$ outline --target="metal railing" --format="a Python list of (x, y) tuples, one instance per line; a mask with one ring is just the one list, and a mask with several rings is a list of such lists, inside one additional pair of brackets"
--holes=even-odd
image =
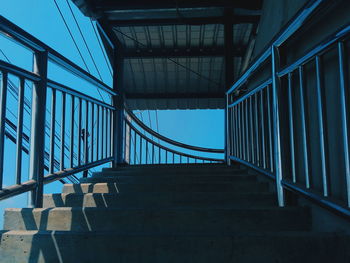
[[(185, 151), (199, 151), (217, 154), (222, 154), (224, 150), (207, 149), (183, 144), (169, 139), (151, 130), (139, 120), (131, 112), (125, 113), (125, 120), (119, 117), (123, 114), (123, 101), (117, 92), (71, 61), (6, 19), (0, 15), (0, 34), (20, 45), (31, 52), (34, 63), (31, 71), (6, 61), (0, 60), (1, 89), (0, 94), (0, 200), (31, 191), (30, 204), (36, 207), (42, 207), (44, 185), (59, 180), (64, 183), (67, 178), (74, 183), (78, 182), (77, 173), (82, 173), (86, 178), (90, 169), (108, 163), (118, 165), (124, 156), (128, 164), (175, 163), (206, 162), (221, 163), (225, 160), (189, 154)], [(99, 99), (85, 91), (87, 87), (83, 84), (69, 86), (48, 77), (49, 65), (55, 65), (84, 81), (90, 87), (95, 88), (109, 97), (109, 102), (105, 102), (103, 98)], [(15, 144), (15, 153), (6, 152), (6, 156), (15, 156), (14, 173), (15, 184), (4, 187), (5, 137)], [(9, 92), (16, 101), (17, 115), (13, 114), (15, 121), (8, 117), (6, 113), (12, 105), (7, 101)], [(28, 174), (23, 171), (23, 154), (29, 155)], [(25, 125), (24, 113), (31, 117), (30, 124)], [(30, 100), (24, 96), (29, 90), (32, 94)], [(145, 145), (144, 151), (135, 145), (141, 145)], [(158, 143), (149, 137), (153, 136), (158, 139)], [(136, 140), (131, 148), (131, 140)], [(174, 146), (169, 148), (163, 143)], [(14, 80), (18, 81), (18, 85), (14, 84)], [(177, 147), (185, 152), (174, 149)], [(144, 162), (141, 157), (145, 156)]]
[[(43, 185), (84, 171), (85, 177), (88, 169), (110, 162), (114, 159), (112, 155), (112, 121), (115, 108), (110, 104), (83, 93), (73, 88), (52, 80), (48, 78), (48, 66), (50, 62), (57, 65), (95, 87), (103, 91), (110, 96), (118, 95), (105, 84), (54, 50), (4, 18), (0, 16), (0, 30), (3, 35), (13, 40), (32, 52), (34, 62), (32, 72), (4, 61), (0, 61), (1, 82), (0, 105), (0, 200), (26, 192), (31, 191), (31, 204), (37, 207), (42, 207)], [(15, 177), (16, 184), (3, 188), (5, 147), (5, 137), (16, 143), (16, 154)], [(12, 123), (6, 116), (8, 88), (11, 82), (9, 78), (19, 79), (18, 92), (18, 105), (17, 124)], [(24, 122), (23, 118), (25, 97), (24, 96), (26, 89), (30, 89), (32, 93), (32, 101), (28, 110), (31, 117), (30, 136), (23, 131)], [(29, 153), (29, 181), (23, 181), (22, 157), (23, 153)], [(10, 133), (9, 129), (13, 129), (14, 133)]]
[[(124, 158), (126, 163), (131, 164), (178, 164), (201, 163), (225, 163), (224, 159), (210, 157), (206, 157), (209, 155), (219, 155), (219, 157), (223, 155), (224, 151), (223, 149), (215, 149), (199, 147), (185, 144), (172, 140), (156, 132), (148, 127), (130, 111), (125, 111), (125, 125), (124, 129), (125, 139), (125, 145)], [(201, 156), (198, 152), (205, 153), (206, 156)], [(195, 154), (189, 153), (190, 152), (195, 152)]]
[[(296, 60), (282, 67), (280, 54), (282, 45), (304, 25), (307, 19), (328, 1), (317, 0), (309, 2), (273, 41), (271, 45), (265, 50), (236, 82), (227, 93), (226, 126), (227, 161), (236, 161), (248, 166), (275, 180), (279, 206), (285, 206), (284, 189), (288, 189), (310, 199), (348, 218), (350, 217), (350, 176), (349, 135), (348, 81), (349, 77), (345, 61), (350, 53), (345, 53), (344, 41), (350, 37), (350, 25), (346, 26), (327, 38)], [(336, 53), (338, 82), (332, 85), (339, 86), (339, 105), (332, 114), (332, 118), (340, 118), (341, 124), (341, 135), (339, 139), (342, 143), (342, 149), (337, 154), (339, 159), (343, 160), (344, 169), (340, 179), (335, 178), (335, 174), (329, 171), (330, 156), (331, 152), (326, 146), (332, 127), (326, 127), (325, 90), (324, 79), (325, 73), (324, 57), (331, 52)], [(234, 92), (247, 86), (248, 81), (256, 77), (259, 71), (270, 66), (270, 76), (251, 88), (238, 98)], [(345, 196), (341, 197), (331, 191), (330, 181), (345, 181)], [(311, 106), (307, 103), (311, 98), (315, 100), (314, 109), (316, 122), (310, 125)], [(318, 146), (313, 148), (313, 166), (320, 174), (311, 170), (311, 143)], [(310, 74), (315, 76), (315, 82), (310, 84)], [(320, 161), (315, 161), (316, 153)], [(305, 84), (308, 76), (308, 85)], [(308, 67), (308, 73), (304, 72)]]

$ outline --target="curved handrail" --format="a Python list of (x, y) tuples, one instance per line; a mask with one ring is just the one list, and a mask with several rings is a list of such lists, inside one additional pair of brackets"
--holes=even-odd
[(222, 162), (225, 160), (221, 159), (214, 158), (202, 157), (193, 155), (179, 152), (179, 151), (174, 150), (160, 144), (152, 140), (140, 132), (129, 120), (125, 120), (127, 125), (141, 137), (148, 142), (156, 146), (157, 147), (166, 151), (177, 155), (195, 159), (206, 161), (218, 162)]
[(129, 110), (126, 109), (127, 114), (129, 115), (134, 122), (147, 132), (157, 138), (172, 145), (191, 150), (203, 152), (218, 153), (224, 153), (224, 149), (219, 149), (207, 148), (195, 146), (190, 145), (178, 142), (164, 136), (156, 132), (148, 127)]

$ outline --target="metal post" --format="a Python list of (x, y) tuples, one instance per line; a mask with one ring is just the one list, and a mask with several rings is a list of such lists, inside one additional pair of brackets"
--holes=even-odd
[(24, 93), (25, 79), (21, 77), (20, 81), (18, 97), (18, 114), (17, 129), (17, 133), (16, 144), (17, 142), (16, 149), (16, 184), (21, 184), (21, 180), (22, 160), (22, 138), (23, 138), (22, 134), (23, 130), (23, 120), (24, 100)]
[(341, 110), (342, 127), (343, 143), (344, 151), (345, 171), (347, 202), (348, 207), (350, 207), (350, 167), (349, 144), (348, 138), (349, 134), (347, 123), (348, 123), (348, 110), (346, 96), (346, 92), (348, 89), (348, 83), (346, 79), (346, 68), (344, 58), (345, 60), (344, 53), (344, 43), (339, 41), (338, 46), (339, 72), (340, 82), (340, 88)]
[(7, 72), (2, 72), (1, 87), (1, 92), (0, 97), (1, 95), (0, 102), (0, 189), (2, 189), (3, 183), (3, 173), (4, 159), (5, 139), (5, 131), (6, 111), (7, 92), (8, 80), (8, 76)]
[(36, 181), (36, 186), (29, 198), (29, 204), (35, 207), (42, 207), (43, 203), (43, 187), (44, 165), (45, 121), (46, 105), (47, 79), (47, 75), (48, 53), (46, 52), (36, 52), (34, 55), (34, 59), (33, 72), (40, 76), (40, 81), (34, 83), (32, 94), (32, 110), (31, 129), (30, 148), (29, 171), (29, 178)]
[(123, 86), (123, 75), (124, 59), (115, 49), (114, 54), (114, 60), (113, 89), (119, 94), (113, 97), (113, 106), (117, 109), (114, 115), (113, 128), (113, 155), (114, 159), (113, 166), (116, 167), (124, 162), (123, 154), (124, 144), (124, 128), (123, 130), (125, 120), (124, 119), (124, 100), (123, 95), (124, 91)]
[(294, 133), (294, 127), (293, 108), (292, 88), (292, 75), (290, 72), (288, 75), (288, 99), (289, 119), (290, 139), (290, 147), (292, 175), (292, 179), (293, 183), (296, 183), (296, 177), (295, 164), (295, 160)]
[(225, 158), (227, 165), (231, 166), (230, 154), (231, 156), (230, 148), (231, 150), (231, 139), (230, 141), (231, 135), (231, 123), (229, 120), (229, 115), (230, 111), (228, 107), (229, 102), (228, 97), (229, 95), (226, 94), (226, 98), (225, 117)]
[(64, 92), (62, 92), (62, 103), (61, 122), (61, 142), (60, 149), (61, 147), (60, 158), (60, 170), (63, 171), (64, 169), (64, 165), (65, 153), (64, 155), (65, 149), (65, 127), (66, 119), (65, 121), (66, 115), (66, 93)]
[(71, 130), (70, 139), (70, 167), (73, 168), (74, 166), (74, 129), (75, 131), (74, 123), (75, 115), (74, 117), (75, 111), (75, 96), (73, 95), (71, 95), (71, 121), (70, 126)]
[(271, 46), (272, 74), (272, 90), (273, 100), (272, 98), (273, 106), (273, 137), (275, 142), (274, 145), (275, 174), (276, 186), (278, 200), (278, 204), (281, 208), (285, 205), (284, 198), (284, 194), (283, 187), (281, 182), (283, 177), (282, 176), (282, 167), (281, 144), (280, 128), (279, 115), (279, 98), (280, 80), (277, 74), (277, 71), (279, 67), (279, 61), (280, 63), (278, 48), (275, 46)]
[(326, 198), (328, 195), (328, 186), (327, 167), (327, 163), (325, 147), (325, 136), (324, 121), (325, 111), (323, 105), (323, 95), (322, 91), (323, 87), (322, 76), (321, 76), (323, 71), (322, 70), (321, 58), (318, 56), (316, 56), (316, 76), (317, 86), (316, 84), (317, 92), (317, 100), (318, 118), (319, 122), (320, 144), (321, 164), (322, 170), (323, 192), (323, 194)]
[(304, 89), (304, 79), (303, 66), (299, 66), (299, 82), (300, 88), (299, 86), (300, 98), (300, 103), (301, 119), (302, 135), (303, 145), (302, 143), (303, 149), (304, 165), (305, 181), (305, 185), (308, 190), (310, 187), (309, 169), (308, 156), (308, 146), (307, 139), (306, 122), (305, 117), (306, 119), (305, 110)]
[(262, 155), (262, 168), (265, 169), (266, 169), (266, 157), (265, 140), (265, 124), (264, 107), (264, 90), (261, 90), (260, 93), (260, 111), (261, 117), (260, 121), (261, 127), (261, 138), (262, 138), (261, 142), (262, 150), (261, 149)]

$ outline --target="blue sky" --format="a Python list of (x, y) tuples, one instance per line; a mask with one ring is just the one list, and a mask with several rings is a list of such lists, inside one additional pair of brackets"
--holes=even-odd
[[(62, 20), (53, 0), (2, 0), (0, 7), (0, 14), (39, 39), (82, 67), (85, 68), (84, 64), (77, 51)], [(144, 122), (160, 133), (173, 139), (181, 142), (198, 146), (217, 148), (223, 148), (224, 138), (223, 134), (224, 130), (224, 112), (221, 110), (204, 110), (178, 111), (158, 111), (157, 114), (153, 111), (144, 111), (138, 115), (143, 117)], [(104, 81), (108, 85), (112, 85), (112, 79), (102, 52), (99, 46), (91, 24), (90, 20), (82, 15), (75, 5), (71, 4), (73, 11), (76, 16)], [(15, 46), (13, 42), (0, 39), (0, 47), (3, 52), (0, 56), (0, 59), (5, 60), (4, 54), (12, 63), (25, 68), (31, 68), (31, 58), (26, 51)], [(80, 48), (88, 67), (92, 74), (98, 77), (97, 71), (94, 67), (67, 5), (66, 0), (56, 0), (62, 10), (65, 17)], [(50, 65), (50, 69), (49, 75), (56, 80), (60, 81), (64, 80), (67, 85), (74, 83), (78, 89), (82, 84), (72, 76), (68, 76), (65, 72)], [(1, 214), (4, 207), (21, 207), (26, 205), (26, 195), (14, 198), (0, 202), (0, 206)], [(13, 183), (12, 173), (6, 171), (13, 171), (13, 162), (9, 162), (5, 168), (5, 182), (9, 184)], [(62, 189), (60, 183), (55, 183), (45, 188), (45, 192), (58, 192)], [(6, 151), (8, 158), (15, 158), (14, 146), (7, 142), (8, 145)], [(9, 100), (10, 105), (16, 113), (16, 102)], [(97, 96), (96, 90), (92, 89), (83, 91)], [(156, 114), (158, 117), (158, 126), (156, 123)], [(2, 218), (0, 215), (0, 225), (2, 225)]]

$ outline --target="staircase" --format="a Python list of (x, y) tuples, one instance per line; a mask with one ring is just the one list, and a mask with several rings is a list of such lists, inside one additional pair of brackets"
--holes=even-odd
[(205, 165), (194, 165), (157, 165), (121, 167), (117, 169), (107, 168), (89, 178), (81, 178), (81, 184), (65, 184), (62, 194), (44, 195), (44, 208), (7, 209), (5, 213), (4, 229), (1, 233), (0, 256), (1, 262), (99, 262), (153, 262), (169, 263), (174, 262), (257, 262), (261, 263), (318, 262), (350, 262), (349, 236), (338, 233), (317, 233), (312, 231), (311, 214), (307, 207), (295, 207), (277, 208), (275, 195), (267, 182), (259, 181), (256, 175), (251, 175), (243, 166)]

